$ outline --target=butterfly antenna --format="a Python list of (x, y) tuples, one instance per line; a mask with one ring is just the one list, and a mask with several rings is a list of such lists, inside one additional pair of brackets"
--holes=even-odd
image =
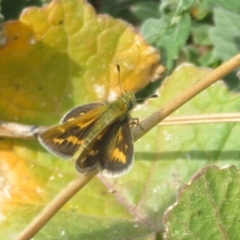
[(122, 95), (123, 93), (123, 91), (120, 79), (120, 74), (121, 72), (120, 65), (117, 64), (118, 78), (120, 89)]
[(137, 98), (137, 100), (145, 100), (153, 98), (157, 98), (159, 96), (156, 94), (154, 94), (148, 97), (142, 98)]

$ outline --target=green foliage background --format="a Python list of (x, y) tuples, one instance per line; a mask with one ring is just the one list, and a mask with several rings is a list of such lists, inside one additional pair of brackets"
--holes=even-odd
[[(143, 153), (161, 161), (155, 161), (163, 173), (154, 171), (149, 179), (143, 177), (139, 180), (138, 172), (123, 180), (109, 181), (107, 185), (114, 186), (130, 203), (137, 204), (141, 194), (137, 186), (144, 188), (145, 181), (149, 184), (144, 191), (143, 200), (139, 205), (141, 214), (151, 220), (151, 229), (144, 224), (140, 225), (139, 236), (136, 237), (134, 229), (137, 224), (124, 206), (120, 211), (124, 219), (118, 219), (118, 206), (109, 192), (96, 180), (83, 191), (87, 199), (74, 199), (75, 206), (80, 203), (87, 206), (92, 198), (92, 188), (101, 189), (100, 194), (109, 196), (107, 204), (100, 198), (97, 206), (96, 199), (91, 202), (94, 206), (94, 210), (98, 211), (104, 204), (113, 206), (111, 211), (106, 208), (99, 212), (97, 221), (94, 217), (87, 220), (83, 217), (82, 221), (86, 221), (85, 229), (81, 229), (81, 237), (92, 228), (91, 237), (86, 233), (85, 237), (89, 239), (98, 239), (96, 234), (111, 240), (107, 232), (102, 231), (109, 223), (107, 218), (103, 221), (101, 217), (110, 211), (114, 219), (113, 228), (122, 228), (120, 234), (127, 234), (130, 239), (161, 239), (164, 234), (158, 234), (156, 229), (163, 227), (169, 231), (164, 236), (168, 239), (225, 239), (225, 235), (232, 239), (239, 239), (239, 218), (240, 214), (238, 209), (240, 196), (239, 190), (239, 171), (234, 167), (222, 170), (215, 168), (204, 168), (181, 193), (173, 212), (169, 211), (162, 224), (162, 213), (169, 207), (168, 203), (174, 201), (176, 193), (174, 186), (170, 189), (162, 184), (159, 194), (156, 182), (166, 182), (166, 186), (170, 178), (178, 178), (178, 176), (172, 176), (172, 169), (181, 171), (180, 185), (186, 183), (191, 175), (201, 168), (211, 163), (216, 163), (222, 167), (229, 162), (239, 167), (239, 153), (238, 134), (239, 124), (231, 124), (190, 127), (190, 126), (182, 127), (180, 131), (178, 127), (164, 128), (148, 136), (149, 140), (154, 138), (165, 139), (159, 146), (152, 146), (152, 149), (142, 148)], [(190, 0), (182, 1), (174, 0), (152, 1), (136, 0), (105, 0), (99, 1), (91, 1), (98, 13), (107, 13), (117, 18), (121, 18), (133, 24), (142, 34), (147, 41), (161, 52), (162, 60), (167, 69), (165, 75), (169, 75), (182, 63), (189, 62), (201, 67), (208, 67), (215, 68), (239, 52), (240, 46), (240, 1), (202, 0)], [(213, 110), (226, 111), (238, 111), (239, 107), (238, 95), (228, 91), (221, 82), (207, 91), (177, 112), (178, 115), (193, 113), (209, 113)], [(1, 0), (1, 12), (6, 20), (16, 19), (24, 7), (32, 5), (40, 6), (50, 1), (37, 1)], [(175, 96), (176, 82), (185, 87), (190, 83), (183, 83), (177, 79), (193, 79), (197, 81), (199, 72), (189, 68), (186, 75), (174, 77), (175, 81), (166, 91), (161, 91), (162, 101)], [(37, 239), (54, 239), (54, 234), (60, 233), (62, 229), (56, 229), (56, 224), (65, 225), (66, 214), (60, 213), (57, 223), (50, 223), (50, 228), (39, 234)], [(238, 92), (239, 88), (239, 80), (235, 72), (225, 78), (230, 90)], [(70, 237), (78, 226), (79, 216), (74, 215), (75, 219), (66, 227)], [(137, 167), (142, 168), (151, 164), (143, 160), (139, 154), (138, 158), (140, 163)], [(165, 155), (151, 156), (160, 146), (165, 151)], [(153, 191), (158, 197), (159, 201), (156, 205), (155, 199), (151, 198)], [(130, 185), (129, 189), (122, 189), (121, 184)], [(175, 138), (169, 143), (166, 138), (171, 136)], [(33, 205), (33, 211), (37, 213), (39, 209)], [(155, 169), (156, 166), (152, 166), (145, 171)], [(19, 209), (20, 215), (27, 209)], [(160, 82), (152, 84), (155, 89)], [(214, 132), (214, 139), (208, 137)], [(92, 210), (86, 209), (86, 216)], [(69, 213), (69, 218), (73, 219), (73, 215)], [(99, 224), (97, 231), (93, 227)], [(61, 169), (66, 168), (63, 162)], [(178, 156), (179, 149), (183, 150)], [(172, 159), (176, 160), (172, 165)], [(167, 201), (167, 195), (171, 200)], [(189, 74), (193, 70), (193, 75)], [(174, 149), (176, 153), (171, 153)], [(191, 161), (193, 157), (196, 161)]]

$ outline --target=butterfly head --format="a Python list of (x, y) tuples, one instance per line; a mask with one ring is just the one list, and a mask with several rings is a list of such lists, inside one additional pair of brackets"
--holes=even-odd
[(130, 92), (123, 92), (120, 98), (123, 103), (125, 104), (127, 111), (129, 111), (135, 107), (137, 103), (136, 99), (135, 94), (134, 94)]

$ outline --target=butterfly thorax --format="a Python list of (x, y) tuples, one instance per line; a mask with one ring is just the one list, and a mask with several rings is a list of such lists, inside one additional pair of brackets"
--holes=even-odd
[(129, 92), (123, 92), (120, 97), (113, 102), (108, 105), (108, 108), (113, 110), (118, 110), (119, 116), (120, 114), (120, 119), (124, 120), (129, 113), (129, 111), (133, 109), (135, 107), (136, 103), (136, 99), (134, 94)]

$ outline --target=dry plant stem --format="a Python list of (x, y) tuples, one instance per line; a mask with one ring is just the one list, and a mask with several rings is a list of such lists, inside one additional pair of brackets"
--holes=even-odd
[(34, 138), (38, 135), (47, 130), (50, 127), (40, 127), (31, 125), (27, 125), (16, 123), (0, 121), (0, 136), (6, 137), (17, 138)]
[(49, 221), (63, 206), (65, 204), (81, 189), (98, 173), (97, 170), (94, 170), (78, 176), (64, 189), (41, 211), (17, 237), (15, 240), (26, 240), (30, 239)]
[(236, 122), (240, 122), (240, 113), (221, 113), (217, 114), (206, 114), (196, 115), (190, 116), (192, 115), (184, 116), (168, 117), (158, 124), (161, 125), (166, 125), (164, 126), (171, 125), (181, 125), (185, 124), (189, 125), (192, 124), (215, 123), (219, 123)]
[(132, 130), (134, 141), (138, 140), (140, 138), (160, 122), (169, 115), (192, 98), (205, 89), (215, 82), (234, 70), (236, 67), (240, 66), (240, 53), (234, 57), (220, 66), (192, 85), (185, 91), (179, 95), (161, 109), (150, 116), (144, 120)]

